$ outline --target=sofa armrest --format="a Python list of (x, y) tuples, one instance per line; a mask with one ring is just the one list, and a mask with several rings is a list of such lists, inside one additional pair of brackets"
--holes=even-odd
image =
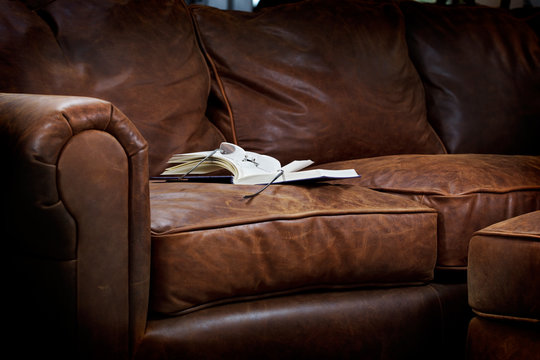
[(149, 225), (148, 164), (147, 144), (134, 125), (117, 109), (108, 102), (90, 98), (19, 94), (0, 94), (0, 146), (5, 160), (2, 179), (3, 203), (3, 232), (6, 236), (9, 293), (11, 319), (15, 324), (13, 335), (14, 340), (26, 339), (27, 345), (22, 348), (30, 352), (38, 347), (41, 357), (51, 354), (58, 358), (128, 358), (130, 350), (144, 331), (147, 312), (150, 252)]

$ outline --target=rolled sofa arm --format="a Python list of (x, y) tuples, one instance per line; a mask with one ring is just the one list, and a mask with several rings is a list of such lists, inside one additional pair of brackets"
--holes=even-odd
[(0, 145), (4, 159), (2, 182), (4, 246), (8, 280), (9, 319), (12, 323), (12, 345), (19, 343), (18, 352), (39, 353), (40, 357), (120, 359), (128, 358), (130, 351), (144, 331), (148, 299), (150, 248), (147, 144), (134, 125), (117, 109), (107, 102), (91, 98), (24, 94), (0, 94)]

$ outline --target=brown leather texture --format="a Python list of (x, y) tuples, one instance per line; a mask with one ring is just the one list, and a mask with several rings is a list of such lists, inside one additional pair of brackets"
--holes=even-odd
[[(446, 346), (459, 342), (464, 314), (465, 284), (433, 285), (434, 267), (466, 269), (469, 240), (474, 232), (495, 222), (540, 209), (540, 156), (447, 154), (443, 141), (451, 152), (504, 152), (510, 154), (538, 153), (538, 38), (499, 10), (403, 6), (406, 18), (393, 2), (309, 0), (252, 14), (194, 7), (193, 19), (181, 0), (12, 0), (0, 2), (0, 93), (0, 116), (0, 151), (8, 175), (0, 177), (7, 265), (8, 341), (20, 359), (28, 352), (38, 353), (29, 357), (123, 359), (136, 358), (334, 358), (337, 353), (357, 358), (400, 359), (440, 358)], [(250, 201), (241, 197), (261, 188), (257, 186), (148, 182), (148, 176), (160, 173), (171, 153), (214, 149), (223, 139), (287, 160), (309, 158), (332, 167), (355, 168), (363, 178), (308, 186), (272, 186)], [(536, 245), (514, 241), (502, 264), (524, 257), (520, 265), (537, 264)], [(513, 286), (525, 288), (523, 280), (538, 282), (521, 268)], [(515, 290), (511, 301), (523, 301), (537, 315), (531, 294), (518, 298)], [(527, 336), (513, 340), (506, 349), (527, 346)], [(511, 311), (516, 302), (503, 304), (513, 319), (528, 314)], [(487, 331), (485, 344), (505, 338)], [(482, 65), (462, 62), (477, 53)], [(524, 229), (523, 224), (512, 223), (511, 232)], [(440, 140), (428, 121), (442, 134)]]
[[(129, 175), (129, 166), (125, 151), (112, 135), (99, 130), (89, 130), (76, 135), (67, 142), (58, 161), (57, 178), (60, 196), (68, 211), (77, 222), (77, 288), (77, 318), (78, 324), (77, 335), (81, 340), (78, 346), (79, 351), (93, 357), (113, 354), (121, 358), (129, 353), (129, 305), (129, 261)], [(103, 194), (107, 194), (107, 201), (97, 201)], [(81, 170), (80, 161), (85, 161), (84, 173)]]
[(152, 232), (152, 277), (151, 309), (157, 313), (173, 314), (223, 302), (315, 288), (349, 287), (362, 285), (387, 286), (425, 282), (432, 279), (436, 253), (436, 213), (431, 209), (400, 197), (383, 194), (358, 186), (324, 185), (308, 187), (274, 185), (252, 200), (243, 200), (242, 195), (259, 187), (221, 184), (200, 184), (152, 183), (151, 188)]
[(423, 81), (426, 94), (428, 119), (443, 141), (449, 153), (483, 153), (540, 155), (540, 143), (537, 138), (540, 131), (540, 86), (540, 43), (538, 37), (527, 23), (510, 15), (506, 10), (486, 7), (450, 7), (404, 2), (400, 5), (405, 15), (410, 56)]
[(388, 193), (400, 195), (437, 210), (438, 214), (438, 255), (437, 266), (443, 268), (463, 268), (467, 266), (468, 243), (474, 232), (494, 223), (525, 213), (540, 209), (540, 156), (532, 156), (474, 154), (449, 154), (445, 155), (397, 155), (325, 164), (320, 167), (332, 169), (354, 168), (361, 175), (360, 179), (341, 180), (340, 183), (357, 184)]
[(448, 350), (441, 346), (441, 318), (440, 296), (430, 285), (379, 290), (379, 289), (303, 294), (240, 302), (206, 309), (178, 317), (150, 320), (146, 335), (136, 354), (135, 359), (290, 359), (385, 359), (389, 360), (422, 359), (437, 359), (442, 354), (448, 354)]
[(282, 7), (264, 9), (256, 13), (229, 12), (207, 7), (193, 7), (192, 11), (201, 43), (214, 76), (209, 104), (208, 116), (228, 138), (246, 149), (274, 156), (284, 163), (297, 159), (311, 159), (318, 163), (380, 155), (406, 153), (444, 153), (445, 149), (426, 119), (424, 92), (420, 79), (408, 55), (403, 17), (397, 6), (391, 3), (361, 2), (348, 0), (340, 1), (338, 6), (333, 1), (310, 0)]
[[(75, 358), (71, 351), (106, 358), (124, 358), (128, 356), (130, 344), (142, 336), (146, 320), (150, 257), (147, 143), (129, 120), (108, 102), (90, 98), (36, 95), (2, 94), (0, 98), (0, 130), (2, 153), (7, 160), (6, 167), (9, 171), (2, 180), (2, 189), (6, 189), (2, 207), (8, 210), (5, 230), (8, 237), (16, 240), (8, 244), (8, 261), (16, 283), (10, 289), (10, 297), (17, 299), (11, 310), (17, 314), (16, 325), (24, 324), (26, 337), (36, 338), (36, 347), (25, 347), (20, 354), (39, 349), (58, 358)], [(32, 319), (39, 315), (41, 321), (28, 329), (29, 314)]]
[(522, 319), (540, 323), (540, 309), (539, 305), (540, 293), (540, 210), (519, 216), (493, 225), (477, 232), (471, 240), (469, 250), (469, 266), (468, 273), (469, 295), (469, 303), (476, 312), (486, 317), (517, 319)]
[(195, 39), (191, 21), (184, 3), (178, 0), (163, 2), (158, 0), (140, 1), (84, 0), (56, 0), (34, 5), (33, 12), (19, 1), (3, 1), (0, 5), (0, 26), (2, 33), (0, 40), (0, 92), (92, 96), (110, 101), (134, 122), (149, 144), (150, 173), (156, 176), (165, 166), (172, 153), (203, 150), (216, 147), (224, 138), (204, 116), (209, 89), (209, 74)]
[(474, 360), (489, 360), (496, 359), (500, 360), (529, 359), (537, 359), (540, 352), (540, 332), (538, 326), (535, 325), (510, 322), (499, 322), (476, 317), (470, 322), (467, 344), (467, 359)]

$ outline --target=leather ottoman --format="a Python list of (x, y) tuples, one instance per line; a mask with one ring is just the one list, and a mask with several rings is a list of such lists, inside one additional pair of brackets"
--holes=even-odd
[(468, 345), (468, 359), (536, 359), (540, 353), (540, 211), (535, 211), (495, 224), (475, 233), (470, 243), (468, 279), (469, 293), (469, 303), (477, 315), (469, 324)]

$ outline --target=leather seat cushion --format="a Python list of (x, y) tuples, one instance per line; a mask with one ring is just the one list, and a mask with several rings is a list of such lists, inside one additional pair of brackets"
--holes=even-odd
[(438, 255), (437, 266), (441, 269), (453, 269), (466, 268), (467, 264), (468, 244), (474, 232), (494, 223), (525, 213), (540, 209), (540, 156), (453, 154), (443, 155), (399, 155), (324, 164), (320, 167), (331, 169), (355, 168), (362, 178), (341, 181), (347, 183), (358, 184), (387, 193), (396, 194), (417, 201), (438, 211)]
[(475, 233), (470, 243), (469, 256), (468, 282), (469, 286), (469, 302), (474, 311), (483, 316), (499, 318), (525, 319), (540, 322), (540, 307), (538, 306), (540, 297), (540, 211), (535, 211), (490, 226)]
[(224, 184), (178, 183), (154, 183), (150, 185), (152, 221), (151, 310), (158, 313), (175, 314), (219, 303), (319, 288), (334, 288), (364, 286), (392, 286), (398, 284), (417, 284), (432, 280), (436, 254), (436, 212), (428, 207), (400, 197), (380, 193), (360, 186), (321, 184), (308, 186), (273, 185), (252, 200), (246, 200), (241, 197), (259, 188), (258, 186), (240, 186)]

